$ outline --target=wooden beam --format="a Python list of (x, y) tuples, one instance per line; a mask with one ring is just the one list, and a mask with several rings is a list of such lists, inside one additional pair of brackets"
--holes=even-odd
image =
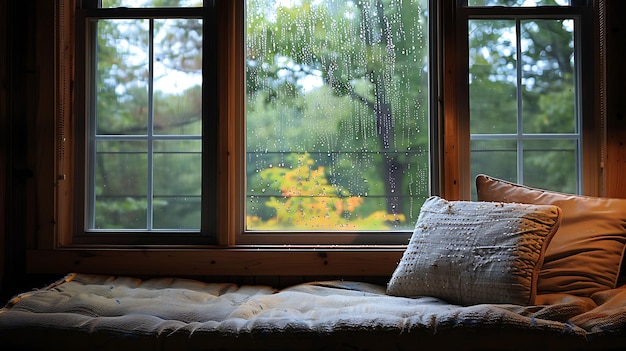
[(184, 250), (150, 249), (120, 250), (93, 249), (29, 250), (27, 257), (27, 272), (41, 274), (77, 272), (97, 274), (154, 275), (226, 276), (230, 275), (247, 276), (288, 275), (311, 276), (391, 276), (403, 253), (403, 249), (385, 250), (324, 250), (298, 249), (262, 250), (251, 248), (238, 248), (234, 249), (200, 249)]

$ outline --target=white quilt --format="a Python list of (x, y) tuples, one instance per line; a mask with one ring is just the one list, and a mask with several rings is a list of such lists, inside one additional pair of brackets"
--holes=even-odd
[(164, 278), (142, 280), (133, 278), (78, 274), (70, 275), (44, 289), (26, 292), (15, 297), (0, 312), (0, 345), (29, 349), (56, 348), (95, 350), (145, 349), (284, 350), (304, 349), (351, 350), (382, 350), (439, 348), (444, 349), (606, 349), (626, 344), (626, 289), (613, 289), (585, 298), (561, 294), (539, 296), (537, 306), (491, 305), (457, 306), (432, 297), (406, 298), (385, 295), (385, 287), (358, 282), (344, 281), (314, 282), (277, 290), (267, 286), (240, 286), (232, 284), (216, 284), (184, 279)]

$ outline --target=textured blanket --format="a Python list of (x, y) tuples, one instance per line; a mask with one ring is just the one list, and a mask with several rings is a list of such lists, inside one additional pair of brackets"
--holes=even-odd
[(314, 282), (277, 290), (267, 286), (240, 286), (232, 284), (216, 284), (184, 279), (164, 278), (145, 280), (123, 277), (71, 274), (46, 288), (24, 293), (13, 298), (0, 312), (0, 344), (3, 349), (41, 349), (56, 346), (68, 349), (199, 350), (296, 350), (318, 349), (338, 350), (481, 349), (619, 349), (626, 345), (626, 289), (609, 290), (584, 298), (561, 294), (539, 296), (536, 306), (500, 305), (457, 306), (432, 297), (408, 298), (387, 296), (383, 286), (347, 281)]

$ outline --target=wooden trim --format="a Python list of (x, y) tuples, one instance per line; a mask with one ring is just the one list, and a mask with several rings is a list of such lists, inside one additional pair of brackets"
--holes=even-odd
[(73, 228), (72, 209), (74, 168), (73, 127), (72, 118), (74, 110), (72, 89), (74, 80), (74, 55), (75, 49), (74, 26), (75, 0), (58, 0), (58, 5), (55, 10), (55, 108), (55, 135), (54, 148), (56, 152), (54, 173), (56, 190), (55, 195), (55, 234), (47, 236), (54, 241), (43, 247), (54, 247), (58, 245), (68, 245), (71, 241), (71, 235)]
[(454, 1), (441, 1), (443, 15), (440, 17), (443, 23), (441, 36), (443, 37), (443, 106), (442, 117), (443, 139), (442, 196), (450, 200), (457, 200), (463, 198), (462, 170), (460, 166), (462, 151), (460, 147), (461, 125), (458, 117), (461, 110), (458, 96), (461, 91), (457, 79), (459, 72), (457, 54), (459, 49), (457, 45), (456, 14)]
[(220, 56), (220, 72), (226, 72), (220, 79), (220, 137), (219, 184), (224, 185), (220, 187), (219, 192), (220, 206), (218, 218), (218, 245), (234, 245), (236, 233), (241, 230), (240, 218), (242, 211), (241, 207), (236, 199), (243, 198), (244, 173), (240, 171), (244, 168), (245, 154), (239, 145), (245, 141), (242, 127), (245, 102), (244, 93), (244, 74), (241, 69), (244, 65), (243, 45), (244, 35), (243, 18), (238, 14), (243, 13), (243, 1), (230, 0), (218, 2), (220, 21), (220, 51), (227, 53)]
[(27, 269), (28, 273), (43, 274), (66, 272), (86, 272), (96, 274), (148, 275), (223, 275), (250, 276), (285, 275), (312, 276), (326, 275), (339, 276), (391, 276), (403, 253), (401, 248), (382, 250), (339, 250), (285, 249), (261, 250), (254, 248), (230, 248), (226, 249), (187, 250), (147, 249), (118, 250), (109, 249), (29, 250), (27, 254)]
[[(581, 189), (583, 194), (590, 196), (603, 196), (605, 192), (605, 180), (602, 173), (606, 146), (605, 130), (606, 126), (605, 83), (604, 61), (606, 60), (605, 29), (605, 20), (602, 11), (604, 0), (594, 0), (594, 6), (584, 10), (580, 18), (579, 41), (575, 44), (580, 48), (579, 62), (576, 63), (578, 77), (589, 84), (579, 84), (580, 95), (579, 99), (582, 103), (582, 108), (579, 113), (582, 117), (580, 125), (582, 137), (580, 150), (582, 159), (581, 174), (582, 180)], [(593, 67), (593, 69), (583, 69), (583, 67)], [(584, 30), (590, 27), (594, 30)]]
[(596, 180), (598, 184), (588, 184), (587, 187), (591, 188), (595, 185), (599, 196), (606, 196), (607, 192), (607, 182), (605, 170), (607, 150), (607, 122), (607, 74), (606, 70), (607, 54), (607, 44), (606, 40), (607, 26), (606, 0), (594, 0), (594, 5), (592, 18), (594, 29), (594, 42), (597, 48), (597, 52), (594, 57), (598, 61), (595, 65), (594, 78), (594, 87), (598, 88), (594, 96), (596, 102), (594, 112), (596, 114), (598, 130), (597, 136), (597, 140), (600, 144), (597, 158), (599, 173)]
[(77, 45), (87, 45), (88, 29), (84, 16), (79, 15), (78, 11), (73, 10), (73, 35), (75, 39), (72, 43), (72, 49), (74, 57), (74, 67), (71, 96), (73, 102), (70, 121), (71, 127), (71, 139), (67, 146), (71, 151), (71, 172), (68, 181), (72, 190), (68, 196), (59, 197), (59, 215), (58, 222), (64, 221), (64, 228), (58, 227), (57, 240), (57, 246), (71, 245), (74, 234), (84, 234), (85, 208), (86, 197), (85, 192), (87, 152), (87, 123), (86, 118), (87, 114), (86, 99), (92, 93), (87, 82), (86, 70), (87, 60), (87, 51), (75, 49)]
[(606, 29), (606, 50), (607, 58), (606, 69), (608, 73), (606, 82), (607, 86), (607, 117), (606, 121), (607, 127), (607, 150), (605, 170), (606, 172), (607, 192), (606, 196), (613, 197), (626, 198), (626, 159), (626, 102), (623, 91), (623, 85), (626, 78), (626, 67), (623, 62), (626, 51), (626, 23), (621, 16), (626, 10), (626, 1), (606, 1), (606, 11), (608, 15)]
[(32, 25), (32, 43), (29, 43), (26, 64), (31, 73), (27, 75), (26, 82), (27, 93), (31, 96), (27, 99), (26, 111), (28, 140), (37, 140), (36, 147), (28, 148), (26, 153), (28, 167), (33, 170), (34, 177), (33, 186), (28, 188), (28, 210), (36, 210), (27, 217), (26, 232), (30, 233), (27, 243), (28, 247), (52, 247), (54, 242), (55, 218), (54, 182), (55, 176), (55, 132), (56, 128), (54, 114), (56, 110), (56, 94), (54, 88), (50, 89), (56, 77), (55, 60), (53, 56), (56, 51), (55, 45), (56, 33), (50, 28), (55, 28), (55, 17), (49, 14), (55, 14), (58, 6), (57, 1), (49, 1), (39, 4), (33, 12)]

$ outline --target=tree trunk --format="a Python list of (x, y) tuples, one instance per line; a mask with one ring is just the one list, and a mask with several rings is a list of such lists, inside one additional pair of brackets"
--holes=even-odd
[(374, 111), (376, 116), (377, 128), (377, 132), (383, 152), (384, 167), (381, 168), (381, 178), (385, 183), (385, 192), (387, 212), (394, 215), (403, 214), (403, 206), (401, 198), (402, 190), (402, 177), (404, 169), (403, 163), (398, 160), (394, 149), (391, 148), (395, 145), (394, 139), (395, 137), (395, 126), (391, 107), (387, 101), (385, 88), (380, 76), (376, 75), (374, 78), (376, 93), (376, 101)]

